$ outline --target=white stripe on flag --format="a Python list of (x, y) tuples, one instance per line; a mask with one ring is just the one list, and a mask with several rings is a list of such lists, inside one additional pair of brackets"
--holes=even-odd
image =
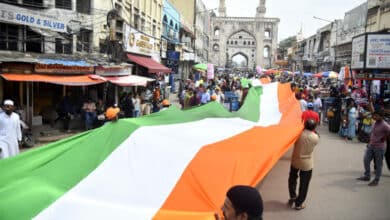
[[(142, 220), (151, 219), (160, 209), (189, 163), (203, 146), (223, 140), (243, 132), (252, 128), (255, 123), (237, 118), (210, 118), (194, 122), (168, 125), (142, 127), (137, 130), (114, 151), (101, 165), (82, 181), (38, 215), (34, 219), (133, 219)], [(261, 98), (265, 99), (270, 89)], [(273, 113), (270, 117), (274, 117)]]
[(257, 125), (267, 127), (265, 126), (269, 126), (274, 125), (279, 123), (282, 117), (282, 114), (279, 109), (278, 92), (278, 83), (271, 83), (269, 84), (264, 84), (263, 87), (263, 92), (261, 96), (260, 103), (260, 116), (259, 121)]

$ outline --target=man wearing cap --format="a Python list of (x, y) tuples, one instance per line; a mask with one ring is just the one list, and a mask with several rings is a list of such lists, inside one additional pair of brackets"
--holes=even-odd
[[(317, 123), (312, 119), (308, 119), (304, 125), (304, 129), (297, 141), (295, 142), (293, 151), (291, 159), (291, 163), (288, 181), (288, 186), (290, 198), (288, 203), (292, 208), (295, 202), (295, 209), (300, 210), (306, 208), (304, 203), (307, 195), (310, 181), (312, 176), (312, 172), (314, 163), (313, 156), (313, 152), (315, 147), (319, 141), (319, 137), (315, 130)], [(299, 185), (298, 196), (296, 191), (297, 185), (297, 180), (299, 176)]]
[(310, 103), (307, 103), (307, 110), (303, 112), (301, 117), (303, 122), (305, 123), (308, 119), (313, 119), (317, 124), (317, 126), (320, 122), (319, 114), (313, 110), (314, 108), (314, 104), (312, 102), (308, 102)]
[(160, 110), (161, 111), (163, 111), (169, 108), (170, 106), (169, 100), (165, 99), (161, 102), (161, 106), (162, 106)]
[(5, 100), (4, 103), (3, 110), (0, 114), (0, 142), (2, 146), (0, 146), (2, 150), (1, 155), (0, 153), (0, 158), (5, 158), (13, 156), (19, 154), (19, 143), (22, 138), (20, 120), (19, 115), (13, 112), (14, 108), (14, 102), (11, 100)]
[[(222, 212), (225, 220), (262, 220), (263, 208), (263, 202), (260, 194), (257, 189), (250, 186), (242, 185), (238, 185), (231, 187), (228, 191), (222, 208)], [(219, 220), (220, 218), (217, 214), (215, 219)]]

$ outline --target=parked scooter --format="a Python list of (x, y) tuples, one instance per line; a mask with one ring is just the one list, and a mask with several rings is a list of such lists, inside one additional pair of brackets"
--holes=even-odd
[(27, 125), (28, 124), (21, 119), (20, 120), (22, 135), (21, 146), (26, 148), (30, 148), (34, 146), (35, 144), (35, 140), (32, 133), (30, 127)]

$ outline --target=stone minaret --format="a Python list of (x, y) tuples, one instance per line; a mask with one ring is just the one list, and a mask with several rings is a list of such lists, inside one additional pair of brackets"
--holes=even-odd
[(259, 0), (259, 6), (257, 7), (256, 16), (257, 17), (264, 17), (265, 13), (266, 13), (265, 0)]
[(219, 17), (226, 17), (226, 11), (225, 0), (220, 0), (219, 3), (218, 14), (219, 12)]

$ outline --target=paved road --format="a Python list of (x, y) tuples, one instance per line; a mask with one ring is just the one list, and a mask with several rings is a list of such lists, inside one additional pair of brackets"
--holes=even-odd
[(378, 186), (374, 187), (367, 186), (367, 182), (356, 181), (355, 179), (363, 174), (363, 157), (365, 145), (356, 141), (352, 142), (347, 142), (333, 133), (329, 133), (326, 126), (319, 126), (320, 137), (320, 142), (315, 151), (315, 161), (312, 180), (306, 202), (306, 209), (298, 211), (287, 207), (288, 193), (287, 182), (290, 163), (291, 150), (286, 153), (278, 162), (259, 186), (260, 191), (263, 197), (265, 209), (264, 216), (265, 220), (362, 220), (390, 220), (390, 173), (388, 167), (384, 164), (383, 175)]

